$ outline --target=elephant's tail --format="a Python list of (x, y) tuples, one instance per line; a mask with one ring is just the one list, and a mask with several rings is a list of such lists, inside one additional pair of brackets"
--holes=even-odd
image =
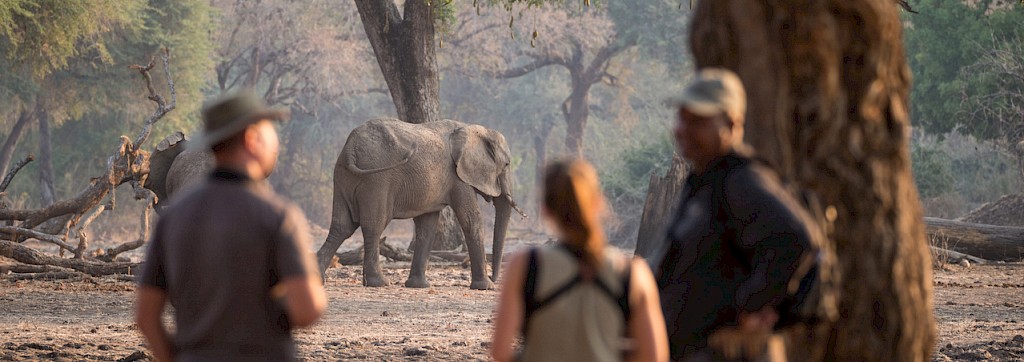
[(347, 168), (352, 172), (356, 174), (363, 175), (375, 173), (391, 169), (402, 165), (408, 162), (415, 154), (417, 150), (417, 144), (413, 142), (412, 147), (402, 160), (394, 164), (378, 168), (370, 169), (360, 169), (355, 163), (355, 158), (350, 154), (347, 161)]

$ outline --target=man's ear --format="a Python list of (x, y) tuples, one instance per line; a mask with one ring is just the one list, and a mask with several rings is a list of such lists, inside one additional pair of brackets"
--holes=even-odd
[(255, 123), (249, 125), (244, 129), (243, 140), (245, 149), (250, 152), (254, 152), (260, 148), (263, 147), (264, 141), (261, 134), (258, 129)]

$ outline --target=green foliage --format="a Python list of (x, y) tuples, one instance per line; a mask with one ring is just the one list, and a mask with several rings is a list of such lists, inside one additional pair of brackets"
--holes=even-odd
[(104, 0), (82, 1), (48, 0), (9, 0), (0, 5), (0, 46), (7, 54), (7, 60), (28, 67), (34, 77), (41, 78), (52, 72), (67, 67), (70, 58), (81, 57), (98, 64), (109, 64), (111, 60), (103, 35), (117, 29), (131, 29), (140, 26), (139, 19), (146, 2), (140, 0)]
[(912, 161), (912, 170), (918, 190), (922, 198), (931, 198), (952, 191), (954, 180), (950, 164), (950, 157), (940, 149), (932, 145), (920, 144), (916, 143), (912, 145), (911, 155)]
[[(1014, 2), (994, 6), (994, 1), (982, 1), (970, 6), (961, 1), (922, 0), (914, 4), (919, 14), (906, 14), (905, 45), (909, 64), (914, 75), (913, 91), (911, 95), (911, 109), (914, 120), (932, 134), (944, 134), (965, 124), (972, 109), (961, 109), (965, 97), (974, 96), (991, 89), (996, 78), (986, 69), (965, 73), (964, 69), (973, 64), (987, 52), (1010, 43), (1024, 42), (1024, 33), (1020, 30), (1024, 21), (1024, 5)], [(971, 127), (958, 128), (964, 132), (976, 132), (976, 136), (987, 139), (993, 136), (992, 127)]]
[(925, 209), (926, 215), (947, 218), (958, 218), (984, 203), (994, 201), (1007, 194), (1018, 193), (1024, 188), (1024, 181), (1020, 180), (1012, 159), (985, 142), (980, 142), (974, 137), (952, 133), (940, 138), (932, 136), (916, 137), (912, 143), (912, 167)]
[(671, 165), (674, 151), (673, 143), (667, 131), (641, 138), (631, 138), (632, 142), (626, 149), (622, 151), (609, 167), (605, 168), (600, 174), (602, 179), (605, 194), (610, 199), (642, 205), (646, 197), (648, 187), (652, 173), (659, 176), (663, 175)]

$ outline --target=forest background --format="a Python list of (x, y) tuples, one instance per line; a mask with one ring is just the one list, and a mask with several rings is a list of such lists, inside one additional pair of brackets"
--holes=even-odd
[[(0, 170), (32, 153), (37, 157), (15, 179), (5, 195), (15, 208), (35, 208), (74, 195), (106, 168), (106, 157), (120, 135), (134, 133), (149, 111), (141, 81), (127, 66), (145, 63), (163, 46), (172, 50), (171, 68), (178, 96), (178, 108), (157, 124), (147, 149), (176, 130), (192, 135), (199, 128), (201, 103), (222, 92), (251, 86), (272, 105), (292, 108), (293, 120), (283, 125), (279, 168), (271, 178), (276, 190), (299, 203), (314, 225), (328, 225), (333, 165), (350, 130), (373, 117), (393, 117), (397, 114), (352, 1), (100, 0), (75, 4), (59, 0), (8, 0), (0, 4), (0, 91)], [(628, 247), (634, 244), (651, 174), (662, 175), (672, 163), (672, 111), (662, 104), (692, 76), (692, 62), (686, 46), (690, 12), (688, 1), (596, 2), (590, 8), (578, 2), (537, 6), (527, 2), (497, 7), (467, 0), (438, 3), (441, 117), (485, 125), (504, 133), (512, 148), (516, 198), (531, 215), (537, 215), (536, 183), (539, 166), (551, 158), (579, 151), (597, 166), (613, 212), (607, 224), (613, 244)], [(982, 204), (1024, 189), (1024, 32), (1024, 6), (1017, 2), (920, 0), (912, 3), (917, 13), (904, 13), (905, 44), (915, 83), (911, 96), (913, 170), (927, 216), (956, 219)], [(99, 240), (122, 241), (137, 232), (141, 202), (131, 202), (130, 186), (116, 192), (117, 207), (92, 224), (90, 232)], [(539, 230), (541, 226), (535, 217), (512, 226)]]

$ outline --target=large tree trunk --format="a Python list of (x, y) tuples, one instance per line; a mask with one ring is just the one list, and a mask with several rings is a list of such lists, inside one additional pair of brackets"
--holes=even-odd
[(593, 83), (583, 80), (576, 72), (572, 72), (572, 83), (573, 87), (572, 92), (563, 105), (563, 112), (565, 117), (567, 128), (565, 143), (568, 154), (578, 158), (583, 158), (583, 148), (584, 132), (589, 116), (589, 91)]
[(635, 255), (643, 257), (653, 262), (659, 263), (666, 249), (666, 228), (674, 211), (674, 207), (679, 201), (687, 173), (686, 167), (682, 159), (676, 156), (670, 168), (662, 178), (652, 172), (648, 192), (642, 214), (636, 242)]
[(910, 78), (902, 45), (902, 29), (896, 0), (771, 1), (698, 1), (691, 31), (691, 46), (697, 67), (721, 66), (736, 71), (747, 88), (749, 103), (747, 111), (747, 140), (786, 177), (815, 192), (838, 211), (832, 242), (841, 272), (841, 318), (833, 328), (832, 341), (793, 346), (797, 349), (827, 349), (827, 359), (875, 361), (925, 361), (930, 358), (936, 333), (932, 307), (932, 280), (930, 254), (925, 238), (922, 211), (911, 175), (908, 147), (909, 122), (907, 108)]
[[(535, 200), (541, 200), (543, 189), (544, 191), (544, 178), (545, 168), (548, 162), (547, 149), (547, 144), (551, 131), (554, 126), (554, 122), (548, 118), (544, 118), (538, 128), (536, 128), (533, 140), (534, 144), (535, 162), (535, 177), (534, 186), (532, 190), (534, 194), (530, 199)], [(533, 210), (533, 215), (541, 215), (542, 202), (537, 201)]]
[(39, 140), (39, 149), (38, 168), (40, 195), (43, 206), (47, 206), (53, 204), (56, 200), (54, 184), (54, 174), (51, 154), (52, 150), (50, 139), (50, 132), (48, 115), (43, 111), (38, 118)]
[(0, 173), (6, 174), (13, 158), (14, 152), (26, 126), (35, 118), (35, 107), (23, 109), (20, 113), (18, 118), (0, 149)]
[[(356, 6), (395, 105), (399, 120), (417, 124), (439, 119), (439, 79), (436, 61), (433, 4), (426, 0), (407, 0), (401, 14), (393, 0), (356, 0)], [(439, 217), (438, 239), (434, 243), (433, 249), (452, 249), (464, 244), (464, 237), (449, 207)]]
[(439, 79), (437, 70), (434, 40), (435, 36), (433, 6), (428, 0), (409, 0), (404, 3), (403, 18), (393, 0), (356, 0), (357, 9), (393, 99), (399, 119), (412, 123), (422, 123), (439, 118)]

